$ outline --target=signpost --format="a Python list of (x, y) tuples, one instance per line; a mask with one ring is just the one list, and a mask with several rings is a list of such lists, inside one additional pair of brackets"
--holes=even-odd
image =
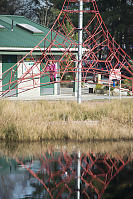
[(112, 69), (110, 72), (110, 81), (115, 80), (121, 80), (121, 74), (120, 69)]

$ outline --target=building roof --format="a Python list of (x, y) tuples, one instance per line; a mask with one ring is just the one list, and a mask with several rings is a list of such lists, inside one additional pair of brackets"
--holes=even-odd
[[(7, 49), (22, 49), (27, 48), (27, 50), (29, 50), (33, 48), (48, 34), (47, 38), (46, 40), (39, 44), (39, 47), (42, 48), (46, 47), (50, 45), (52, 39), (57, 35), (56, 37), (56, 41), (54, 41), (54, 45), (52, 47), (53, 49), (57, 49), (58, 47), (63, 48), (64, 48), (70, 45), (71, 41), (68, 37), (66, 41), (66, 38), (61, 35), (57, 34), (54, 30), (53, 32), (49, 34), (47, 33), (51, 30), (49, 28), (45, 27), (34, 22), (28, 19), (23, 16), (9, 15), (0, 15), (0, 50), (1, 52), (3, 48), (6, 52)], [(13, 31), (12, 28), (12, 23), (13, 25)], [(51, 36), (52, 34), (52, 38), (51, 40)], [(59, 43), (62, 45), (58, 45)]]

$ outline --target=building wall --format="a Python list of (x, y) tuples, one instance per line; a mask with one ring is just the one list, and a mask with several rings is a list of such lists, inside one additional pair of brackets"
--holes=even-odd
[(2, 55), (1, 58), (2, 58), (1, 60), (2, 64), (1, 69), (1, 79), (2, 77), (1, 85), (1, 89), (3, 97), (16, 96), (17, 94), (17, 68), (16, 64), (17, 60), (17, 56), (15, 55), (9, 55), (5, 54), (7, 55)]
[[(20, 63), (18, 67), (18, 97), (24, 97), (22, 98), (27, 97), (25, 98), (30, 97), (28, 98), (36, 97), (40, 96), (40, 86), (39, 88), (40, 82), (39, 77), (35, 77), (37, 78), (33, 80), (31, 77), (31, 74), (27, 74), (24, 78), (25, 79), (21, 81), (19, 78), (22, 77), (25, 65), (23, 64), (25, 63)], [(18, 62), (21, 58), (21, 56), (18, 56)], [(37, 67), (40, 68), (40, 65)]]
[[(35, 70), (33, 69), (34, 72), (26, 75), (24, 74), (26, 69), (24, 69), (25, 65), (25, 61), (23, 62), (18, 63), (17, 74), (17, 79), (18, 83), (17, 87), (18, 91), (17, 90), (18, 96), (16, 97), (21, 98), (36, 98), (40, 96), (41, 96), (40, 79), (40, 64), (37, 65), (37, 67), (35, 67)], [(60, 93), (60, 83), (56, 83), (53, 85), (52, 83), (50, 86), (51, 89), (53, 89), (53, 93), (50, 93), (55, 95), (59, 95)], [(2, 55), (0, 55), (0, 91), (2, 94)], [(57, 64), (56, 62), (56, 70), (57, 72), (55, 80), (58, 82), (60, 81), (60, 76), (58, 71), (60, 67), (58, 62)], [(43, 86), (45, 90), (44, 95), (50, 94), (49, 91), (49, 85), (48, 87), (46, 83), (46, 86)], [(21, 60), (23, 56), (19, 56), (21, 55), (17, 56), (17, 61)], [(47, 76), (46, 77), (45, 82), (50, 81), (49, 79), (50, 79), (49, 75)], [(34, 73), (38, 75), (34, 78)], [(39, 58), (37, 57), (36, 57), (37, 59)], [(33, 74), (33, 76), (31, 75), (32, 74)], [(30, 61), (29, 62), (30, 64)]]

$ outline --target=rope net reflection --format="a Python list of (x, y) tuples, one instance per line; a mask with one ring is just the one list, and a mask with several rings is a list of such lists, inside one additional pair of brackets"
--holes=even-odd
[[(132, 157), (122, 157), (118, 155), (112, 156), (106, 153), (105, 154), (93, 153), (81, 153), (80, 157), (80, 161), (78, 163), (78, 153), (72, 152), (74, 153), (60, 152), (49, 151), (42, 154), (34, 159), (30, 161), (27, 160), (17, 159), (17, 163), (27, 170), (30, 174), (30, 175), (34, 177), (40, 185), (45, 198), (77, 198), (77, 192), (80, 192), (80, 198), (93, 199), (100, 199), (103, 195), (106, 189), (113, 178), (128, 164)], [(79, 191), (77, 186), (78, 180), (78, 176), (77, 169), (79, 165), (81, 174), (80, 179), (80, 189)], [(35, 163), (38, 166), (35, 169)], [(36, 159), (38, 159), (38, 163), (36, 163)]]

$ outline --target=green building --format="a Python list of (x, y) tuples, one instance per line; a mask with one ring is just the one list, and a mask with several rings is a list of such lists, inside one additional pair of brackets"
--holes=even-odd
[[(60, 84), (58, 83), (51, 83), (51, 79), (49, 74), (49, 72), (44, 75), (40, 72), (43, 71), (43, 65), (45, 65), (46, 60), (42, 56), (44, 51), (47, 47), (51, 45), (51, 41), (56, 38), (50, 50), (45, 53), (50, 59), (53, 54), (58, 61), (60, 57), (63, 53), (63, 49), (70, 45), (71, 41), (69, 39), (67, 40), (58, 34), (54, 31), (48, 32), (51, 30), (46, 27), (40, 25), (22, 16), (0, 15), (0, 89), (1, 95), (6, 96), (24, 97), (27, 96), (36, 97), (44, 95), (55, 95), (60, 94)], [(41, 60), (41, 65), (39, 62), (36, 68), (29, 72), (25, 75), (26, 70), (28, 71), (29, 68), (36, 63), (37, 60)], [(56, 61), (56, 68), (58, 71), (60, 63)], [(59, 82), (59, 75), (57, 75), (55, 79)], [(47, 34), (47, 39), (44, 40), (44, 38)], [(35, 74), (32, 77), (31, 72)], [(13, 83), (8, 83), (11, 81)], [(58, 45), (61, 44), (61, 46)]]

